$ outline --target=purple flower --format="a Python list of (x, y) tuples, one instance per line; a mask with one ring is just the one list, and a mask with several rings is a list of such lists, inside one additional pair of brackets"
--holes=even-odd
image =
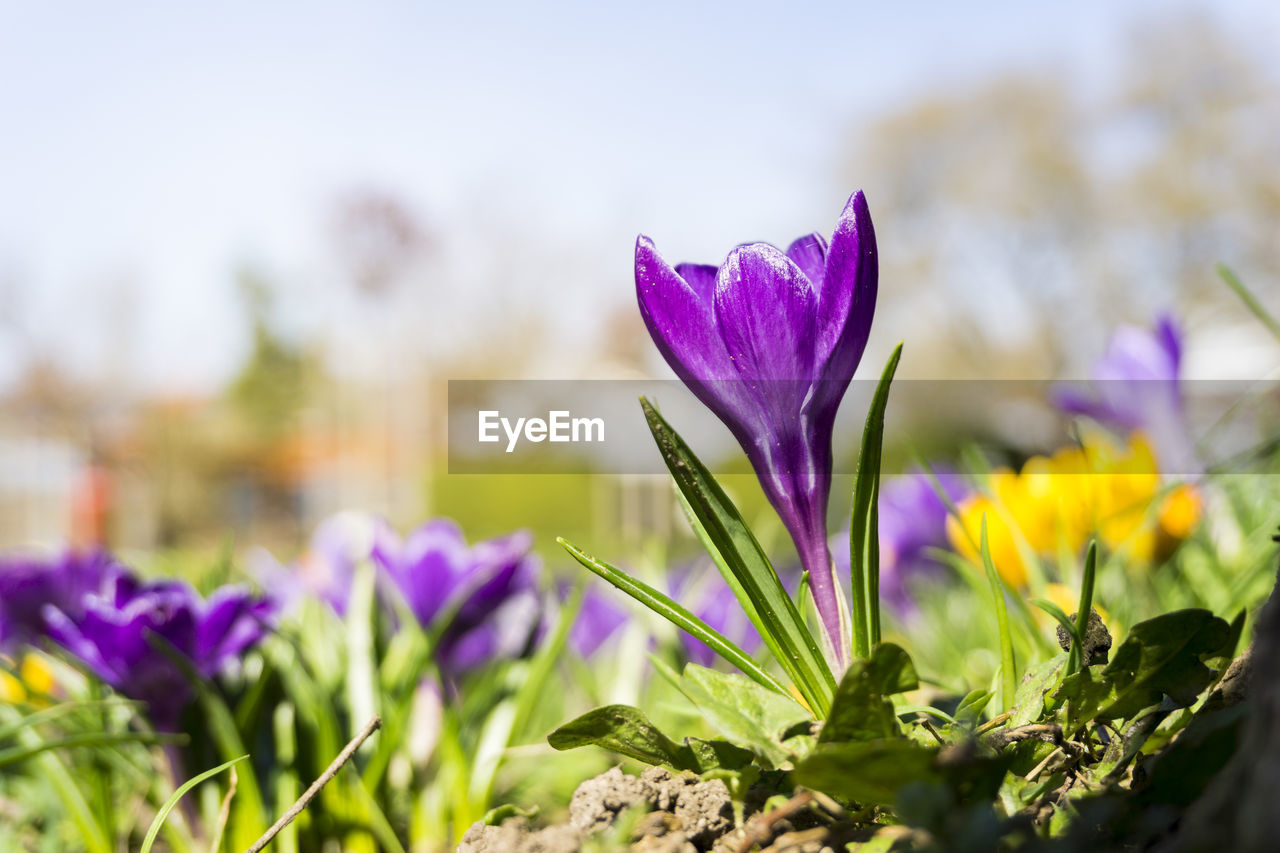
[[(760, 636), (737, 601), (732, 591), (719, 574), (703, 564), (701, 568), (689, 567), (674, 572), (671, 578), (672, 596), (697, 617), (749, 654), (753, 653), (763, 644)], [(714, 663), (716, 656), (710, 647), (686, 633), (681, 633), (680, 638), (688, 659), (697, 664), (708, 667)]]
[(1128, 325), (1119, 327), (1112, 336), (1106, 353), (1092, 368), (1091, 394), (1075, 389), (1061, 389), (1054, 394), (1056, 405), (1066, 413), (1088, 417), (1100, 424), (1122, 433), (1142, 431), (1151, 442), (1160, 463), (1168, 472), (1193, 473), (1200, 471), (1186, 417), (1181, 377), (1183, 334), (1171, 316), (1161, 315), (1150, 330)]
[(468, 547), (459, 527), (447, 519), (435, 519), (415, 529), (402, 541), (388, 529), (380, 533), (371, 555), (423, 628), (436, 627), (437, 619), (447, 619), (435, 654), (442, 671), (455, 678), (490, 660), (517, 656), (527, 649), (540, 621), (542, 605), (537, 586), (539, 563), (530, 552), (532, 538), (524, 531)]
[(729, 428), (748, 455), (768, 497), (794, 540), (803, 566), (809, 571), (815, 600), (836, 663), (842, 670), (848, 661), (850, 639), (841, 624), (841, 595), (827, 548), (827, 511), (832, 463), (832, 432), (837, 409), (864, 351), (873, 317), (877, 290), (878, 264), (874, 231), (863, 193), (854, 193), (836, 224), (830, 244), (816, 233), (798, 239), (784, 252), (763, 242), (737, 246), (720, 267), (689, 264), (670, 267), (647, 237), (640, 236), (636, 245), (635, 274), (640, 311), (654, 341), (673, 370)]
[(252, 571), (271, 597), (278, 602), (283, 610), (290, 610), (306, 597), (315, 596), (328, 603), (340, 617), (345, 615), (357, 566), (369, 557), (375, 539), (386, 524), (370, 515), (349, 511), (336, 514), (322, 521), (313, 531), (307, 551), (292, 565), (284, 566), (265, 550), (258, 549), (252, 556)]
[[(927, 474), (916, 472), (886, 480), (881, 489), (878, 504), (878, 531), (880, 555), (880, 597), (901, 617), (917, 611), (910, 593), (910, 582), (935, 573), (942, 566), (926, 552), (931, 548), (946, 548), (948, 542), (946, 530), (947, 508)], [(939, 484), (953, 505), (962, 500), (971, 491), (961, 476), (944, 469), (936, 472)], [(849, 558), (849, 536), (847, 531), (833, 538), (832, 547), (838, 569), (847, 570)]]
[(21, 645), (35, 645), (48, 632), (43, 607), (51, 605), (66, 613), (79, 614), (83, 612), (82, 600), (86, 595), (100, 591), (108, 576), (121, 567), (106, 550), (96, 549), (87, 551), (66, 550), (52, 560), (27, 557), (6, 557), (0, 561), (0, 653), (10, 654)]
[(200, 677), (213, 678), (268, 632), (275, 610), (274, 603), (253, 597), (246, 588), (224, 587), (205, 600), (186, 583), (171, 580), (144, 583), (122, 570), (110, 575), (102, 593), (84, 596), (82, 612), (74, 615), (49, 604), (43, 609), (50, 636), (79, 658), (106, 683), (125, 696), (145, 702), (156, 730), (177, 731), (183, 711), (193, 697), (192, 688), (182, 670), (152, 643), (152, 633), (166, 641), (188, 658)]
[(626, 622), (628, 617), (626, 612), (612, 603), (608, 598), (593, 587), (588, 587), (584, 595), (581, 608), (569, 634), (568, 641), (571, 647), (583, 658), (591, 658)]

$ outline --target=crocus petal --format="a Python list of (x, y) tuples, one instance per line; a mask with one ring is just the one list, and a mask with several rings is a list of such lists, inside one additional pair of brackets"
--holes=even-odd
[(757, 407), (755, 399), (739, 380), (739, 374), (716, 328), (713, 310), (715, 268), (701, 265), (681, 265), (681, 270), (689, 275), (688, 281), (664, 260), (649, 239), (641, 234), (636, 244), (635, 273), (638, 302), (642, 318), (661, 354), (677, 375), (701, 401), (727, 422), (742, 421), (753, 417)]
[[(719, 270), (714, 297), (715, 320), (726, 348), (740, 376), (749, 380), (798, 380), (807, 383), (813, 379), (813, 342), (815, 295), (811, 284), (797, 265), (775, 247), (759, 243), (740, 246), (733, 250)], [(800, 411), (796, 406), (789, 409), (792, 413)]]
[(268, 620), (275, 610), (270, 603), (259, 600), (246, 589), (238, 587), (227, 587), (217, 591), (209, 598), (197, 631), (195, 658), (198, 667), (206, 677), (212, 677), (228, 661), (238, 656), (247, 648), (257, 643), (269, 630)]
[(719, 268), (712, 265), (689, 263), (676, 264), (675, 271), (679, 277), (685, 281), (696, 296), (700, 304), (708, 306), (712, 304), (715, 286)]
[(820, 234), (814, 233), (797, 239), (788, 247), (786, 254), (796, 264), (809, 280), (815, 292), (819, 292), (823, 281), (826, 261), (827, 245), (825, 238)]
[(447, 519), (437, 519), (416, 528), (402, 544), (392, 533), (386, 532), (379, 536), (372, 550), (372, 558), (389, 576), (421, 624), (428, 625), (456, 592), (469, 559), (468, 550), (462, 533), (455, 523)]
[(826, 256), (825, 267), (817, 297), (817, 323), (818, 339), (815, 351), (821, 383), (819, 409), (836, 408), (856, 369), (868, 340), (876, 303), (878, 284), (878, 258), (874, 229), (864, 195), (860, 190), (851, 196), (837, 223)]

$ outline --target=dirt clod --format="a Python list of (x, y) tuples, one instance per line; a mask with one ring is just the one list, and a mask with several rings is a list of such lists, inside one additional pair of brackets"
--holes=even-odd
[(641, 780), (623, 773), (620, 768), (614, 767), (605, 773), (582, 783), (575, 792), (570, 803), (570, 825), (582, 832), (587, 834), (607, 828), (612, 825), (618, 814), (631, 806), (649, 802), (646, 787)]
[[(1087, 666), (1107, 663), (1112, 645), (1112, 637), (1096, 608), (1091, 609), (1082, 644), (1082, 662)], [(1057, 639), (1061, 648), (1065, 651), (1070, 650), (1071, 640), (1070, 636), (1063, 626), (1059, 625), (1057, 629)], [(1074, 621), (1077, 617), (1077, 613), (1072, 613), (1069, 618)]]

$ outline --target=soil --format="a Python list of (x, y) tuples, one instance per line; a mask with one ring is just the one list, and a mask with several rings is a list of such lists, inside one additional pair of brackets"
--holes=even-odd
[(809, 794), (767, 814), (747, 814), (744, 826), (737, 826), (730, 792), (722, 780), (704, 781), (690, 772), (676, 774), (659, 767), (650, 767), (639, 777), (628, 775), (616, 767), (579, 785), (570, 803), (567, 822), (537, 829), (524, 817), (510, 817), (496, 827), (477, 822), (465, 835), (457, 853), (573, 853), (585, 849), (600, 849), (617, 830), (623, 817), (635, 820), (628, 837), (618, 848), (640, 853), (733, 853), (745, 845), (764, 844), (766, 853), (815, 853), (833, 847), (837, 833), (829, 826), (812, 826), (813, 820), (805, 820), (808, 811), (819, 806)]

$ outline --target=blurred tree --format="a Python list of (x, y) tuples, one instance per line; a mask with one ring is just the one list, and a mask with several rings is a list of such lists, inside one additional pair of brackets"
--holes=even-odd
[(1213, 264), (1225, 261), (1257, 283), (1280, 278), (1280, 246), (1273, 234), (1280, 207), (1280, 88), (1260, 63), (1205, 19), (1182, 17), (1135, 31), (1128, 63), (1105, 80), (1101, 96), (1056, 69), (1023, 70), (916, 101), (860, 128), (847, 159), (849, 174), (869, 193), (879, 230), (894, 237), (882, 245), (882, 286), (916, 297), (886, 301), (881, 311), (906, 315), (888, 323), (913, 332), (911, 361), (969, 376), (1046, 376), (1080, 371), (1118, 320), (1146, 321), (1154, 310), (1232, 299), (1214, 276)]
[(228, 389), (228, 398), (249, 423), (255, 432), (264, 439), (276, 438), (294, 427), (299, 413), (306, 402), (319, 366), (298, 347), (286, 341), (272, 325), (272, 291), (267, 281), (253, 270), (245, 270), (239, 275), (238, 284), (245, 304), (252, 340), (249, 356)]

